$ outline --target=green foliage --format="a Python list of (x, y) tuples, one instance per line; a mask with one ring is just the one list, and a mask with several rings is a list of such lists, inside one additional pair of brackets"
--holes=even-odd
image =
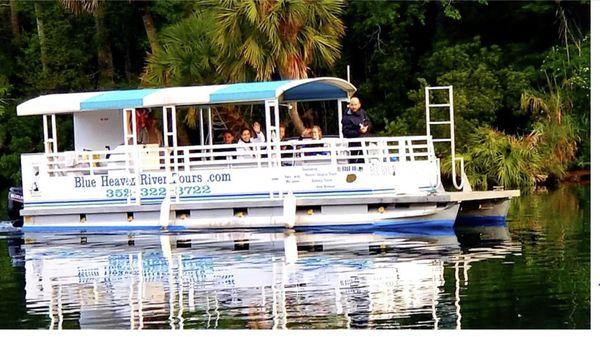
[(219, 83), (224, 80), (216, 72), (218, 65), (218, 52), (212, 41), (210, 30), (214, 25), (210, 15), (200, 12), (171, 26), (166, 27), (160, 34), (159, 39), (162, 47), (158, 53), (150, 54), (147, 59), (147, 64), (142, 79), (143, 83), (153, 86), (175, 86)]
[(1, 74), (0, 75), (0, 117), (4, 115), (6, 111), (6, 107), (8, 103), (7, 104), (6, 98), (8, 95), (8, 91), (9, 93), (10, 86), (6, 77)]
[[(348, 63), (352, 68), (352, 81), (379, 134), (384, 135), (424, 134), (424, 86), (429, 85), (454, 85), (457, 150), (464, 154), (471, 181), (480, 187), (492, 184), (530, 186), (532, 174), (538, 183), (545, 176), (561, 177), (571, 167), (590, 167), (590, 71), (589, 2), (460, 2), (451, 0), (410, 2), (390, 1), (227, 1), (207, 0), (199, 2), (176, 0), (146, 2), (102, 1), (104, 16), (102, 20), (92, 15), (74, 15), (55, 1), (18, 1), (19, 39), (14, 35), (10, 25), (8, 6), (0, 6), (0, 13), (6, 19), (0, 21), (0, 148), (0, 179), (2, 183), (18, 180), (18, 153), (41, 150), (40, 118), (16, 118), (15, 106), (28, 98), (48, 93), (93, 90), (99, 88), (103, 70), (100, 49), (112, 53), (114, 88), (129, 88), (143, 85), (162, 86), (219, 83), (229, 80), (246, 80), (304, 76), (302, 69), (310, 76), (345, 76)], [(150, 12), (158, 29), (161, 49), (147, 56), (148, 38), (140, 16)], [(531, 168), (520, 164), (521, 151), (531, 145), (539, 160)], [(67, 147), (71, 145), (66, 138), (72, 126), (69, 121), (59, 121), (59, 145)], [(105, 45), (99, 45), (97, 24), (103, 24), (107, 37)], [(481, 148), (484, 139), (494, 146), (496, 154), (471, 150)], [(494, 162), (502, 157), (508, 163), (489, 168), (475, 166)], [(515, 168), (526, 170), (510, 178)], [(434, 99), (443, 103), (448, 98), (440, 96)], [(46, 59), (42, 62), (42, 43)]]
[(409, 127), (405, 120), (404, 121), (401, 117), (397, 117), (393, 120), (389, 120), (384, 117), (385, 129), (377, 133), (381, 136), (387, 136), (391, 137), (398, 136), (407, 135), (410, 131)]
[[(492, 185), (500, 185), (506, 188), (530, 188), (534, 186), (542, 169), (542, 158), (537, 148), (527, 139), (510, 136), (489, 128), (480, 127), (471, 134), (469, 151), (464, 154), (466, 172), (472, 186), (486, 190)], [(451, 170), (450, 161), (446, 160), (442, 166), (444, 174), (450, 175)]]
[(548, 94), (528, 92), (523, 93), (522, 100), (522, 109), (530, 113), (535, 121), (532, 133), (530, 135), (531, 140), (538, 148), (542, 156), (543, 164), (542, 169), (547, 174), (559, 178), (563, 177), (570, 162), (575, 158), (577, 146), (577, 138), (576, 129), (572, 117), (566, 110), (564, 97), (560, 91), (555, 91)]
[(19, 70), (25, 83), (29, 87), (29, 91), (39, 92), (68, 91), (91, 86), (95, 71), (93, 37), (93, 20), (86, 16), (76, 16), (65, 11), (55, 2), (40, 2), (39, 18), (44, 24), (44, 29), (47, 46), (47, 54), (48, 72), (42, 71), (39, 36), (37, 31), (24, 32), (22, 37), (25, 47), (22, 51), (24, 55), (17, 60)]
[[(489, 47), (482, 46), (480, 38), (476, 38), (471, 41), (448, 46), (447, 42), (439, 44), (433, 53), (423, 61), (423, 78), (419, 79), (419, 89), (410, 90), (407, 97), (414, 103), (403, 114), (410, 126), (420, 131), (424, 129), (425, 95), (424, 86), (452, 85), (454, 89), (454, 96), (455, 130), (457, 149), (464, 151), (469, 145), (468, 138), (472, 131), (479, 127), (489, 127), (496, 124), (502, 111), (507, 107), (514, 109), (519, 106), (520, 90), (529, 85), (528, 74), (517, 72), (510, 68), (503, 68), (501, 63), (502, 57), (502, 51), (496, 44)], [(438, 103), (448, 103), (448, 97), (434, 97), (431, 102)], [(445, 117), (440, 110), (440, 119), (448, 120), (447, 110)]]
[(216, 19), (212, 35), (214, 43), (220, 52), (219, 72), (231, 81), (248, 80), (248, 76), (251, 72), (256, 80), (271, 80), (275, 74), (285, 78), (307, 78), (309, 66), (318, 69), (332, 67), (340, 55), (341, 49), (340, 39), (344, 32), (344, 27), (340, 18), (342, 10), (342, 0), (316, 1), (299, 0), (295, 1), (254, 0), (232, 1), (204, 0), (201, 4), (209, 8)]
[(580, 40), (568, 45), (552, 47), (546, 56), (540, 68), (546, 75), (554, 91), (560, 91), (564, 111), (572, 116), (571, 122), (578, 141), (579, 147), (575, 164), (576, 167), (590, 167), (590, 153), (591, 149), (590, 136), (591, 86), (590, 59), (590, 38), (588, 34)]

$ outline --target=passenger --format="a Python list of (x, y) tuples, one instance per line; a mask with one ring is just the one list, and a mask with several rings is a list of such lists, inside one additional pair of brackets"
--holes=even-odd
[[(317, 125), (316, 125), (312, 127), (311, 133), (312, 137), (310, 138), (313, 140), (319, 140), (323, 139), (322, 129)], [(309, 144), (306, 144), (305, 147), (308, 148), (322, 148), (327, 146), (327, 144), (321, 143), (313, 143)], [(323, 155), (329, 155), (329, 151), (317, 151), (315, 152), (306, 152), (305, 154), (306, 156)]]
[[(229, 130), (224, 130), (222, 136), (222, 144), (225, 145), (230, 145), (234, 144), (234, 140), (235, 138), (233, 132)], [(212, 151), (214, 152), (229, 152), (236, 151), (233, 146), (229, 147), (223, 147), (216, 148)], [(236, 157), (236, 156), (229, 155), (227, 156), (221, 156), (215, 157), (216, 160), (233, 159), (237, 158)]]
[[(137, 139), (137, 143), (140, 144), (144, 144), (145, 131), (147, 118), (148, 120), (149, 113), (148, 109), (144, 108), (136, 108), (135, 111), (135, 120)], [(130, 124), (129, 127), (130, 132), (132, 129)]]
[(304, 126), (304, 129), (301, 134), (299, 138), (299, 140), (301, 140), (305, 138), (311, 138), (312, 136), (312, 129), (314, 125), (314, 119), (312, 115), (312, 112), (310, 110), (305, 112), (302, 118), (302, 122)]
[[(260, 124), (258, 122), (254, 122), (253, 127), (253, 131), (248, 128), (242, 129), (240, 139), (238, 142), (238, 146), (236, 151), (238, 152), (238, 158), (247, 159), (251, 159), (255, 158), (255, 151), (258, 149), (256, 145), (252, 145), (250, 144), (265, 143), (265, 137), (261, 130)], [(252, 131), (257, 135), (254, 138)]]
[(232, 131), (229, 130), (225, 130), (222, 135), (223, 140), (223, 144), (233, 144), (235, 138)]
[(311, 131), (311, 136), (313, 140), (319, 140), (323, 138), (322, 130), (318, 125), (314, 125)]
[[(291, 166), (292, 164), (291, 160), (287, 159), (288, 158), (292, 158), (293, 154), (290, 150), (294, 149), (291, 145), (287, 144), (285, 145), (281, 145), (280, 148), (281, 152), (282, 150), (281, 157), (282, 158), (286, 158), (286, 160), (282, 160), (282, 165), (285, 166)], [(286, 131), (286, 126), (284, 125), (280, 125), (279, 130), (280, 131), (279, 136), (281, 141), (285, 141)]]
[(257, 143), (264, 143), (266, 139), (265, 140), (265, 136), (261, 131), (261, 126), (259, 122), (255, 121), (253, 124), (254, 137), (252, 138), (252, 142)]
[(157, 126), (156, 119), (150, 114), (146, 111), (140, 119), (141, 124), (138, 133), (138, 144), (158, 144), (158, 146), (163, 146), (163, 135)]
[[(345, 138), (355, 138), (368, 136), (372, 128), (372, 124), (365, 111), (361, 107), (360, 101), (357, 97), (353, 97), (350, 101), (347, 110), (342, 119), (342, 133)], [(353, 150), (349, 152), (353, 158), (349, 158), (349, 163), (364, 163), (364, 159), (355, 157), (362, 157), (363, 153), (361, 150)], [(348, 147), (360, 147), (362, 143), (358, 142), (350, 142)]]
[(282, 142), (283, 141), (285, 140), (286, 132), (286, 126), (284, 125), (280, 125), (279, 128), (280, 134), (279, 138)]
[(299, 139), (301, 140), (305, 138), (311, 138), (312, 136), (312, 126), (307, 126), (303, 131), (300, 136)]

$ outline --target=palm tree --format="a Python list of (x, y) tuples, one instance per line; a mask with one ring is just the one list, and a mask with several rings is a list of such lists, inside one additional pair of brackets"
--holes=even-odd
[(143, 22), (149, 44), (152, 52), (156, 52), (160, 49), (160, 45), (158, 41), (158, 37), (156, 29), (153, 18), (150, 11), (150, 6), (153, 1), (139, 0), (129, 0), (129, 2), (138, 12), (142, 17)]
[(523, 92), (521, 99), (521, 110), (531, 113), (537, 121), (535, 122), (533, 130), (529, 136), (533, 144), (537, 146), (544, 155), (544, 167), (545, 171), (560, 178), (566, 173), (567, 164), (575, 158), (577, 147), (577, 140), (576, 131), (572, 119), (571, 114), (567, 113), (569, 109), (559, 88), (550, 85), (550, 93)]
[[(215, 43), (222, 52), (222, 60), (217, 70), (231, 81), (248, 80), (249, 74), (253, 74), (255, 80), (271, 80), (277, 75), (283, 79), (298, 79), (307, 78), (312, 66), (331, 68), (342, 52), (340, 40), (344, 33), (344, 26), (341, 18), (343, 1), (339, 0), (229, 0), (225, 1), (215, 0), (204, 0), (203, 5), (215, 13), (216, 23), (213, 36)], [(296, 109), (292, 109), (291, 117), (296, 129), (301, 132), (304, 126)]]
[(218, 54), (217, 48), (213, 45), (209, 35), (210, 29), (214, 23), (211, 19), (211, 16), (201, 12), (197, 12), (190, 17), (183, 20), (162, 30), (159, 36), (159, 42), (162, 46), (147, 56), (145, 68), (141, 78), (143, 85), (156, 86), (179, 86), (197, 84), (219, 83), (225, 80), (217, 74)]

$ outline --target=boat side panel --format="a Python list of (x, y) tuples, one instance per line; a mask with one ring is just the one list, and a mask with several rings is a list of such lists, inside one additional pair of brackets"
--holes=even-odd
[(457, 225), (472, 226), (496, 226), (506, 224), (506, 218), (510, 204), (510, 199), (505, 198), (506, 199), (469, 200), (461, 202), (461, 206), (457, 218)]
[(160, 171), (145, 171), (140, 174), (139, 179), (133, 174), (122, 171), (115, 171), (95, 169), (96, 174), (83, 174), (48, 176), (43, 156), (23, 157), (23, 179), (25, 208), (46, 207), (65, 207), (81, 205), (124, 205), (135, 202), (136, 196), (140, 196), (142, 204), (158, 204), (170, 193), (174, 198), (173, 188), (179, 195), (180, 201), (190, 201), (261, 199), (278, 198), (290, 192), (299, 197), (328, 197), (408, 194), (418, 194), (435, 188), (435, 176), (422, 173), (433, 170), (434, 164), (427, 162), (416, 162), (408, 164), (382, 164), (345, 165), (337, 166), (327, 165), (272, 168), (245, 168), (193, 171), (186, 171), (170, 175)]

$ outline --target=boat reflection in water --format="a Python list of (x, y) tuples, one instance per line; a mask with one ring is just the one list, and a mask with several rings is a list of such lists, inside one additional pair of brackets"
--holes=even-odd
[[(149, 328), (193, 329), (202, 328), (260, 328), (264, 329), (313, 328), (460, 328), (460, 285), (468, 280), (468, 265), (474, 261), (503, 256), (519, 249), (510, 243), (506, 227), (485, 227), (488, 232), (480, 243), (495, 235), (498, 244), (473, 246), (473, 239), (465, 246), (453, 231), (422, 235), (411, 233), (367, 233), (359, 234), (282, 232), (276, 233), (242, 232), (112, 235), (57, 235), (43, 240), (28, 238), (25, 245), (26, 295), (28, 314), (48, 316), (50, 330), (68, 327), (136, 329)], [(454, 279), (446, 281), (452, 274), (444, 271), (455, 267)]]

